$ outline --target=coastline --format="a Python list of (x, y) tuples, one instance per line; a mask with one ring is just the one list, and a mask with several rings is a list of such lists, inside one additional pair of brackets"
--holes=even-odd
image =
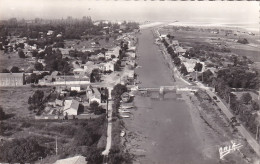
[(217, 23), (199, 22), (181, 22), (173, 21), (171, 22), (153, 22), (145, 24), (139, 25), (141, 26), (140, 29), (142, 29), (152, 27), (159, 25), (170, 26), (176, 26), (193, 27), (210, 28), (226, 28), (234, 30), (243, 30), (248, 32), (252, 32), (258, 34), (260, 33), (260, 25), (257, 23)]

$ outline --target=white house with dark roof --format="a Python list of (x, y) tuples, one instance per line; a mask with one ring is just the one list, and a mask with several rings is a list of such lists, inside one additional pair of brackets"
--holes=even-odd
[(101, 94), (97, 88), (93, 88), (90, 84), (90, 86), (88, 86), (86, 92), (88, 100), (89, 98), (89, 103), (94, 102), (92, 101), (97, 101), (100, 105), (101, 101)]
[(64, 104), (63, 113), (64, 115), (68, 114), (69, 115), (76, 115), (78, 114), (79, 102), (75, 100), (65, 100)]

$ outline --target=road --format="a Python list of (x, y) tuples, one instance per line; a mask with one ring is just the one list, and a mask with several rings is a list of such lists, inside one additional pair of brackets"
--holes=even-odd
[(112, 101), (108, 101), (108, 117), (107, 121), (108, 119), (107, 134), (107, 139), (106, 148), (102, 153), (102, 155), (107, 156), (109, 153), (111, 148), (112, 138)]
[[(237, 126), (238, 131), (240, 132), (242, 136), (246, 139), (250, 146), (252, 147), (259, 157), (260, 157), (260, 147), (256, 140), (255, 140), (245, 128), (242, 124), (239, 126)], [(213, 99), (213, 95), (214, 96), (218, 97), (218, 99), (221, 101), (217, 103), (218, 106), (227, 117), (230, 120), (233, 116), (234, 118), (234, 116), (225, 105), (219, 97), (214, 93), (208, 89), (205, 89), (205, 90), (209, 96)]]

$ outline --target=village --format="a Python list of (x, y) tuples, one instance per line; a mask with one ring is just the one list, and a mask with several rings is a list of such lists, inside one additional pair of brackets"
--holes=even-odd
[[(107, 122), (113, 118), (116, 123), (113, 124), (119, 124), (118, 118), (130, 118), (130, 113), (129, 109), (134, 107), (132, 103), (134, 97), (133, 93), (137, 90), (136, 81), (136, 75), (134, 70), (136, 66), (136, 45), (138, 41), (135, 35), (139, 32), (136, 23), (97, 21), (90, 26), (98, 26), (100, 30), (98, 34), (88, 34), (82, 33), (81, 39), (74, 37), (66, 39), (66, 34), (56, 29), (44, 29), (46, 33), (38, 30), (32, 32), (38, 37), (34, 39), (27, 37), (22, 37), (14, 33), (10, 36), (2, 37), (1, 48), (1, 63), (5, 60), (12, 61), (18, 60), (23, 62), (23, 65), (2, 65), (2, 71), (0, 74), (0, 86), (3, 93), (9, 93), (21, 90), (26, 96), (22, 99), (18, 100), (18, 104), (27, 102), (26, 105), (19, 106), (19, 109), (9, 109), (16, 104), (9, 102), (2, 106), (5, 116), (9, 115), (18, 122), (22, 122), (33, 119), (37, 122), (27, 131), (34, 131), (35, 134), (45, 134), (46, 136), (47, 131), (36, 131), (32, 129), (43, 121), (49, 121), (53, 122), (49, 126), (57, 124), (57, 121), (63, 120), (64, 121), (69, 120), (73, 121), (68, 123), (73, 125), (75, 120), (80, 120), (80, 122), (97, 122), (102, 124), (100, 126), (96, 125), (90, 126), (90, 132), (93, 127), (93, 138), (97, 135), (101, 137), (92, 147), (99, 150), (96, 146), (97, 142), (102, 145), (103, 155), (107, 156), (111, 146), (106, 146), (106, 142), (111, 143), (105, 136), (111, 137), (111, 135), (124, 136), (126, 132), (120, 131), (114, 135), (111, 130), (106, 130)], [(5, 131), (1, 137), (1, 144), (5, 143), (15, 138), (18, 140), (31, 135), (25, 134), (21, 134), (19, 138), (14, 136), (17, 134), (5, 129), (10, 132), (12, 137), (5, 137)], [(57, 150), (55, 156), (55, 152), (49, 152), (48, 155), (54, 155), (55, 160), (48, 158), (44, 161), (53, 162), (63, 156), (66, 151), (57, 153)], [(72, 24), (74, 20), (83, 24), (92, 22), (88, 17), (81, 20), (66, 19)], [(57, 133), (56, 140), (47, 133), (48, 138), (52, 138), (50, 144), (57, 144), (57, 136), (61, 141), (64, 138)], [(87, 156), (91, 156), (88, 150), (79, 154)], [(34, 27), (41, 23), (32, 21), (31, 26)], [(55, 148), (55, 146), (47, 146), (50, 150)], [(9, 126), (8, 119), (4, 126)], [(50, 142), (42, 141), (41, 145)], [(2, 95), (4, 99), (10, 96)], [(120, 103), (119, 107), (112, 105)], [(67, 126), (65, 123), (58, 126)], [(116, 130), (122, 129), (116, 126)], [(8, 23), (13, 24), (10, 19)], [(108, 121), (104, 121), (106, 117)], [(80, 133), (77, 135), (85, 135)], [(74, 137), (78, 137), (75, 133)], [(68, 144), (72, 144), (69, 140)], [(70, 152), (70, 156), (74, 154)], [(80, 128), (76, 131), (81, 131)]]
[[(90, 106), (91, 102), (95, 101), (104, 108), (106, 108), (106, 103), (108, 99), (111, 99), (111, 89), (118, 83), (129, 86), (129, 90), (134, 89), (135, 79), (134, 69), (136, 65), (135, 60), (136, 56), (135, 51), (136, 38), (130, 33), (123, 34), (122, 31), (126, 27), (121, 27), (118, 33), (122, 35), (117, 37), (113, 42), (108, 49), (96, 42), (91, 42), (91, 46), (82, 45), (81, 47), (68, 44), (62, 48), (55, 48), (55, 42), (54, 47), (45, 45), (44, 50), (35, 44), (31, 46), (27, 43), (31, 38), (18, 38), (14, 36), (6, 39), (11, 42), (6, 46), (2, 47), (7, 54), (13, 51), (18, 55), (22, 52), (25, 56), (25, 60), (32, 65), (27, 68), (20, 68), (19, 72), (12, 71), (0, 74), (1, 80), (1, 87), (11, 87), (30, 86), (34, 87), (45, 86), (49, 86), (55, 88), (49, 95), (50, 99), (44, 103), (45, 109), (42, 111), (37, 113), (36, 119), (62, 119), (65, 115), (74, 118), (90, 118), (85, 114), (89, 113), (85, 110), (79, 112), (79, 107), (86, 109)], [(61, 60), (67, 60), (67, 64), (62, 66), (70, 67), (65, 70), (61, 69), (61, 71), (53, 70), (49, 71), (47, 67), (45, 59), (48, 57), (48, 53), (59, 53)], [(48, 30), (47, 33), (39, 32), (40, 39), (44, 39), (44, 37), (58, 39), (64, 37), (58, 31)], [(104, 25), (109, 23), (107, 22), (100, 22), (104, 24), (103, 29), (107, 31), (108, 27)], [(22, 44), (22, 47), (14, 47)], [(33, 53), (37, 53), (37, 55), (33, 55)], [(82, 58), (88, 58), (83, 60)], [(80, 44), (78, 40), (78, 45)]]

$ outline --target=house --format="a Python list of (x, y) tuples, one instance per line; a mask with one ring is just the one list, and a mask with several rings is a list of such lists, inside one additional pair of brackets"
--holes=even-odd
[(54, 164), (87, 164), (88, 162), (86, 161), (86, 157), (78, 155), (78, 156), (71, 157), (64, 159), (57, 160)]
[(111, 62), (107, 62), (109, 63), (105, 63), (104, 66), (104, 71), (114, 71), (114, 64)]
[(130, 52), (135, 52), (136, 51), (136, 47), (134, 46), (131, 47), (127, 50)]
[(73, 70), (74, 76), (79, 78), (80, 77), (86, 76), (85, 75), (85, 70), (82, 68), (77, 68)]
[(129, 52), (127, 53), (131, 59), (135, 59), (136, 57), (136, 53), (132, 52)]
[(86, 93), (89, 100), (89, 104), (90, 103), (94, 101), (97, 101), (100, 105), (101, 101), (101, 94), (97, 88), (93, 88), (91, 85), (87, 87)]
[(48, 30), (47, 35), (49, 36), (53, 34), (55, 32), (51, 30)]
[(172, 40), (171, 43), (172, 46), (179, 46), (179, 44), (178, 40)]
[(24, 85), (25, 79), (24, 73), (0, 73), (0, 86), (20, 86)]
[(186, 49), (184, 49), (180, 46), (176, 46), (174, 49), (174, 52), (179, 55), (184, 55), (186, 53)]
[(63, 106), (64, 105), (64, 101), (62, 100), (56, 99), (55, 101), (55, 105), (58, 106)]
[(71, 91), (76, 91), (80, 92), (81, 91), (81, 87), (79, 86), (71, 86)]
[(106, 52), (105, 55), (105, 59), (108, 60), (112, 58), (113, 53), (109, 52)]
[(98, 55), (97, 53), (97, 58), (102, 58), (100, 57), (105, 58), (105, 55), (103, 53), (99, 53)]
[(162, 41), (164, 39), (168, 36), (166, 34), (160, 34), (160, 36), (159, 36)]
[(79, 102), (75, 100), (65, 100), (64, 104), (63, 113), (64, 115), (68, 114), (66, 115), (76, 115), (78, 114)]
[(128, 74), (128, 79), (134, 79), (134, 73), (135, 75), (134, 70), (130, 70)]
[(59, 35), (55, 36), (59, 38), (62, 37), (62, 34), (58, 34)]

